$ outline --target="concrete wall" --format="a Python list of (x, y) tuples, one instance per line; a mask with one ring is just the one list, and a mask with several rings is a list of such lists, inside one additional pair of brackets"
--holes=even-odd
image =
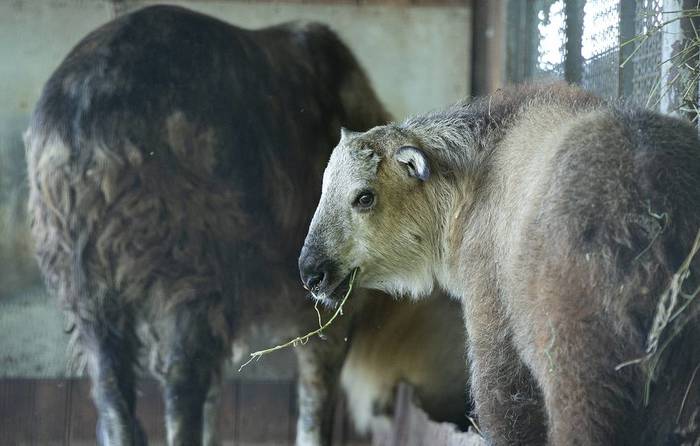
[[(330, 24), (351, 47), (367, 70), (376, 88), (391, 111), (398, 117), (454, 102), (468, 93), (470, 73), (470, 9), (466, 7), (373, 5), (363, 6), (352, 4), (321, 4), (195, 0), (170, 2), (219, 17), (234, 24), (249, 28), (256, 28), (291, 20), (317, 20)], [(132, 1), (113, 6), (111, 2), (83, 0), (6, 0), (0, 3), (0, 87), (0, 130), (21, 124), (38, 97), (41, 86), (69, 49), (86, 33), (120, 13), (160, 2)]]
[(24, 213), (26, 190), (23, 146), (21, 136), (27, 125), (28, 117), (44, 83), (69, 49), (84, 35), (96, 26), (110, 19), (112, 8), (108, 3), (89, 1), (60, 2), (30, 1), (11, 1), (0, 1), (0, 299), (37, 282), (37, 272), (31, 255)]
[[(214, 15), (234, 24), (248, 28), (257, 28), (292, 20), (315, 20), (330, 24), (351, 48), (367, 71), (380, 97), (396, 118), (450, 104), (466, 96), (469, 90), (470, 38), (470, 9), (463, 7), (424, 6), (412, 7), (385, 5), (360, 6), (346, 3), (333, 4), (308, 4), (263, 2), (197, 1), (173, 1), (172, 3)], [(128, 2), (128, 10), (159, 2), (143, 1)]]
[[(41, 306), (55, 304), (41, 297), (41, 286), (31, 253), (24, 208), (26, 201), (24, 154), (21, 136), (43, 84), (68, 51), (88, 32), (118, 15), (154, 3), (150, 1), (44, 0), (0, 0), (0, 313), (0, 375), (60, 375), (63, 364), (48, 364), (56, 358), (51, 346), (59, 348), (66, 339), (60, 335), (60, 323), (45, 318), (58, 318), (58, 311), (42, 311)], [(446, 2), (449, 6), (427, 6), (395, 5), (387, 0), (369, 5), (341, 2), (259, 2), (191, 0), (173, 3), (213, 15), (242, 27), (256, 28), (296, 19), (323, 21), (338, 32), (353, 50), (367, 71), (380, 97), (396, 118), (450, 104), (462, 98), (469, 92), (470, 62), (471, 11), (465, 3)], [(23, 327), (45, 327), (39, 332), (18, 337), (16, 329)], [(39, 351), (49, 352), (45, 361), (35, 355)], [(29, 346), (33, 339), (38, 343), (34, 349)], [(32, 320), (30, 324), (16, 323), (23, 320)], [(33, 360), (17, 360), (19, 355)], [(19, 342), (9, 343), (12, 337)]]

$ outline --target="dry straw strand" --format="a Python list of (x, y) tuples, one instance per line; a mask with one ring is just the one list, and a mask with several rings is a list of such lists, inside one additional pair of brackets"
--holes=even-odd
[(254, 352), (250, 354), (250, 358), (243, 364), (239, 367), (239, 372), (254, 360), (257, 360), (264, 355), (289, 347), (295, 347), (298, 345), (304, 345), (314, 336), (319, 335), (332, 324), (337, 317), (343, 314), (343, 308), (352, 291), (355, 279), (358, 269), (356, 268), (352, 273), (349, 282), (348, 290), (343, 298), (340, 302), (335, 312), (325, 324), (321, 324), (321, 317), (316, 304), (315, 308), (318, 316), (319, 328), (310, 332), (305, 335), (294, 338), (285, 343), (266, 349)]
[[(691, 275), (691, 263), (700, 249), (700, 229), (697, 234), (692, 247), (688, 255), (677, 271), (672, 277), (669, 285), (659, 298), (656, 313), (647, 340), (646, 355), (622, 363), (615, 367), (616, 371), (631, 365), (646, 363), (647, 369), (647, 381), (645, 385), (645, 405), (648, 401), (651, 383), (654, 378), (660, 355), (668, 346), (674, 338), (675, 334), (679, 333), (684, 327), (688, 320), (683, 320), (679, 317), (700, 292), (700, 287), (689, 294), (682, 290), (684, 281)], [(671, 332), (662, 343), (662, 335), (670, 330)]]

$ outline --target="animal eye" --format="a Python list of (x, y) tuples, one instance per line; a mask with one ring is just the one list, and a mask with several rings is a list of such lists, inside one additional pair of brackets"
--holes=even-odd
[(353, 205), (361, 209), (368, 209), (374, 204), (375, 198), (374, 194), (370, 191), (362, 191), (356, 198)]

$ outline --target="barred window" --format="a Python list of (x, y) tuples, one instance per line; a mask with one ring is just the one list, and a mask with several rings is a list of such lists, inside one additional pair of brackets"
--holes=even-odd
[(510, 82), (544, 79), (560, 79), (578, 83), (606, 98), (622, 98), (634, 103), (666, 112), (682, 114), (696, 120), (697, 100), (698, 36), (694, 22), (699, 14), (698, 0), (510, 0), (507, 9), (508, 31), (507, 77)]

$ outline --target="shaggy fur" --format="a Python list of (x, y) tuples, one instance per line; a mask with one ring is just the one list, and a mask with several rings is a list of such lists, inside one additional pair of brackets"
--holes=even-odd
[[(116, 19), (86, 36), (70, 53), (47, 82), (26, 135), (30, 190), (29, 207), (38, 260), (49, 289), (59, 297), (75, 327), (75, 341), (86, 356), (99, 415), (98, 440), (103, 445), (145, 444), (144, 433), (134, 416), (136, 367), (140, 353), (148, 351), (151, 369), (163, 383), (169, 445), (215, 444), (217, 390), (223, 361), (228, 357), (232, 340), (244, 338), (254, 327), (267, 326), (280, 338), (292, 337), (316, 325), (316, 313), (304, 296), (293, 265), (321, 183), (321, 172), (342, 125), (361, 130), (387, 121), (387, 116), (352, 54), (324, 25), (293, 23), (250, 32), (178, 7), (151, 7)], [(333, 326), (325, 342), (314, 341), (296, 351), (299, 358), (299, 416), (296, 444), (315, 445), (330, 442), (334, 389), (345, 353), (353, 317), (345, 317)]]
[(375, 291), (366, 299), (371, 299), (361, 317), (355, 317), (352, 341), (341, 374), (341, 384), (345, 392), (352, 421), (357, 431), (361, 433), (369, 433), (373, 420), (373, 415), (390, 413), (393, 408), (396, 383), (402, 381), (409, 383), (414, 387), (416, 397), (421, 407), (436, 421), (449, 421), (466, 430), (468, 425), (465, 384), (467, 373), (466, 354), (455, 354), (454, 345), (461, 345), (464, 340), (463, 332), (453, 327), (461, 327), (461, 308), (457, 302), (440, 293), (433, 298), (415, 302), (400, 301), (388, 299), (381, 293)]
[[(423, 297), (437, 284), (462, 301), (468, 338), (472, 389), (478, 421), (490, 444), (619, 445), (699, 444), (700, 437), (700, 380), (693, 376), (700, 363), (700, 298), (679, 296), (685, 307), (662, 333), (660, 348), (652, 357), (627, 366), (621, 364), (644, 356), (661, 297), (690, 251), (700, 226), (700, 146), (695, 128), (684, 122), (648, 111), (607, 104), (577, 88), (559, 85), (505, 90), (483, 99), (358, 134), (346, 132), (328, 164), (320, 199), (299, 262), (309, 274), (313, 258), (326, 277), (315, 293), (326, 297), (356, 267), (358, 285)], [(682, 290), (694, 297), (700, 262), (694, 259)], [(356, 206), (359, 191), (373, 191), (375, 198), (370, 210)]]

